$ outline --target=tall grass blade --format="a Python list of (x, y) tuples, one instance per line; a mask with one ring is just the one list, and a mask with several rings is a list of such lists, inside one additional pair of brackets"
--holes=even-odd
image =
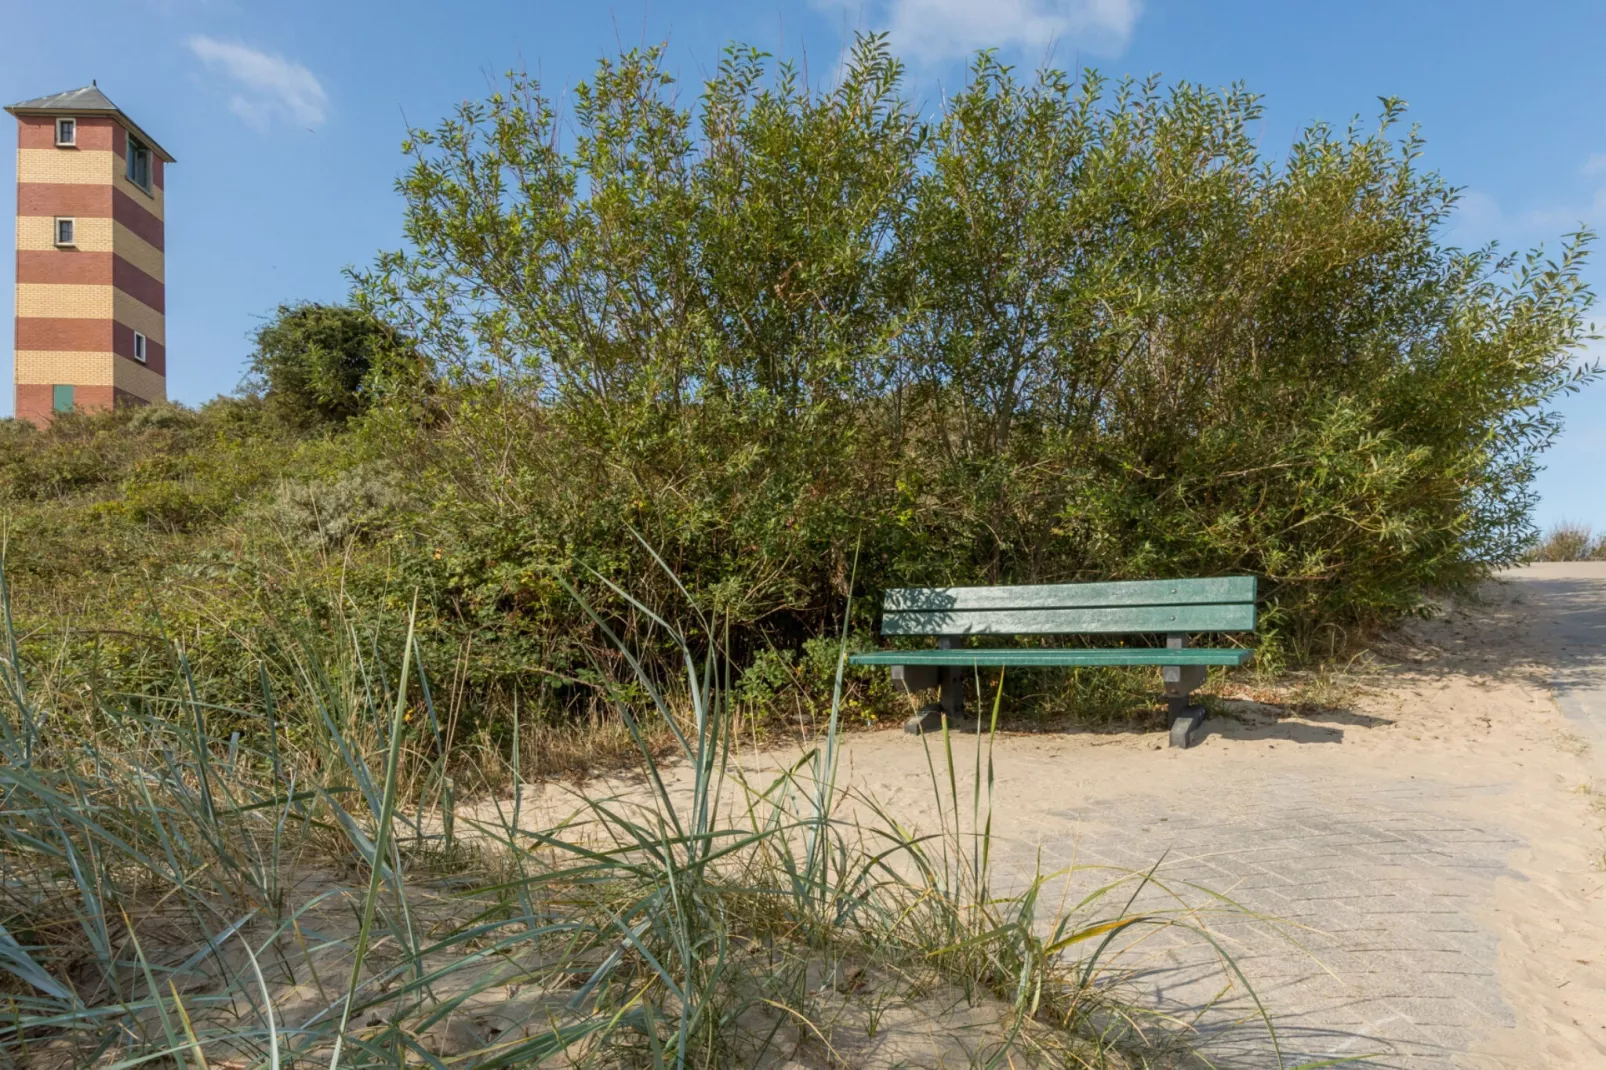
[[(387, 856), (398, 787), (400, 758), (405, 720), (407, 686), (417, 609), (416, 596), (410, 616), (402, 669), (389, 733), (382, 801), (377, 816), (369, 883), (362, 905), (362, 917), (353, 954), (353, 962), (329, 1064), (329, 1070), (337, 1070), (349, 1027), (351, 1015), (362, 976), (362, 970), (383, 878), (384, 862)], [(401, 880), (398, 872), (395, 882), (397, 893), (401, 895)]]

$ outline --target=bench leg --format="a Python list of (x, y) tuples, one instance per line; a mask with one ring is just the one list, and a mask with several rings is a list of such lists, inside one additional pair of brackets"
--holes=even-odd
[(960, 667), (943, 666), (940, 670), (940, 702), (922, 707), (917, 714), (905, 723), (905, 731), (913, 734), (941, 732), (945, 719), (950, 731), (963, 727), (965, 677), (968, 670)]
[[(936, 668), (936, 683), (939, 689), (939, 704), (926, 706), (905, 724), (905, 730), (913, 734), (940, 731), (945, 717), (951, 730), (958, 726), (964, 712), (965, 686), (969, 670), (959, 666), (942, 666)], [(954, 649), (958, 644), (958, 637), (939, 636), (937, 647), (941, 650)]]
[(965, 687), (967, 670), (961, 667), (948, 666), (943, 668), (940, 689), (940, 703), (944, 714), (948, 717), (951, 724), (963, 716), (964, 710)]
[(1170, 717), (1170, 747), (1189, 748), (1196, 740), (1196, 733), (1204, 721), (1206, 711), (1200, 706), (1189, 705), (1189, 697), (1184, 696), (1167, 698)]
[[(1191, 704), (1191, 692), (1205, 681), (1207, 669), (1202, 666), (1164, 665), (1161, 672), (1164, 691), (1170, 714), (1170, 743), (1172, 747), (1186, 748), (1196, 741), (1195, 734), (1204, 721), (1205, 709)], [(1175, 650), (1185, 649), (1189, 644), (1187, 634), (1174, 633), (1167, 636), (1167, 648)]]
[(944, 712), (939, 704), (929, 704), (920, 708), (918, 712), (907, 720), (904, 725), (904, 731), (909, 734), (919, 735), (925, 733), (937, 733), (941, 731), (945, 718)]

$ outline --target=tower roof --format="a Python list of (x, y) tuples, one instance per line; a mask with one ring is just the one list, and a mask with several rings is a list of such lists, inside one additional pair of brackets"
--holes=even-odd
[(5, 107), (5, 111), (16, 116), (29, 115), (62, 115), (67, 116), (100, 114), (113, 116), (124, 126), (135, 133), (150, 149), (168, 163), (175, 162), (174, 158), (114, 104), (93, 82), (90, 86), (19, 102)]

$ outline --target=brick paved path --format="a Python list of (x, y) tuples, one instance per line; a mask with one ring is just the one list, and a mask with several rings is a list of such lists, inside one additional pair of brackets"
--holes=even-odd
[[(1500, 752), (1510, 765), (1465, 772), (1453, 757), (1424, 750), (1420, 769), (1406, 761), (1376, 762), (1348, 747), (1283, 747), (1261, 762), (1244, 751), (1222, 753), (1202, 780), (1204, 755), (1190, 752), (1174, 765), (1149, 766), (1015, 827), (1000, 857), (1000, 869), (1017, 878), (1078, 863), (1143, 870), (1164, 854), (1163, 877), (1224, 893), (1250, 911), (1285, 924), (1247, 920), (1224, 911), (1209, 922), (1276, 1018), (1284, 1065), (1331, 1058), (1352, 1066), (1505, 1070), (1514, 1058), (1479, 1054), (1489, 1037), (1518, 1023), (1502, 995), (1496, 881), (1529, 898), (1538, 891), (1507, 862), (1530, 844), (1516, 829), (1525, 802), (1532, 822), (1536, 781), (1520, 779), (1521, 748)], [(1606, 569), (1539, 565), (1508, 574), (1527, 636), (1538, 640), (1544, 681), (1555, 696), (1586, 761), (1606, 775)], [(1250, 1003), (1239, 992), (1220, 1000), (1221, 974), (1207, 946), (1162, 931), (1129, 950), (1143, 995), (1185, 1017), (1210, 1004), (1200, 1019), (1211, 1058), (1226, 1066), (1273, 1067), (1279, 1063)], [(1568, 961), (1590, 969), (1579, 984), (1606, 983), (1594, 955)], [(1598, 1023), (1577, 1021), (1606, 1060)], [(1506, 680), (1525, 670), (1515, 664), (1489, 671)], [(1166, 906), (1164, 895), (1148, 895), (1139, 905)], [(1095, 883), (1090, 873), (1073, 879), (1084, 890)], [(1536, 1050), (1529, 1066), (1551, 1066)]]
[[(1046, 887), (1037, 902), (1042, 923), (1121, 873), (1142, 872), (1164, 857), (1158, 876), (1193, 906), (1220, 892), (1240, 908), (1205, 915), (1211, 932), (1237, 963), (1277, 1026), (1282, 1067), (1305, 1063), (1423, 1070), (1606, 1067), (1606, 847), (1606, 736), (1606, 565), (1521, 569), (1484, 602), (1459, 606), (1398, 646), (1362, 688), (1302, 714), (1246, 702), (1206, 722), (1206, 740), (1184, 753), (1137, 733), (1009, 733), (994, 741), (997, 776), (990, 786), (995, 891), (1008, 896), (1034, 874), (1087, 866)], [(1224, 990), (1224, 972), (1210, 945), (1178, 929), (1130, 929), (1116, 938), (1128, 1006), (1154, 1006), (1197, 1028), (1211, 1065), (1256, 1070), (1280, 1063), (1243, 985)], [(916, 827), (932, 831), (932, 769), (945, 759), (899, 733), (867, 733), (845, 741), (841, 776)], [(979, 737), (956, 742), (956, 812), (970, 799)], [(1111, 896), (1080, 917), (1084, 922), (1116, 916), (1123, 904)], [(1175, 901), (1151, 888), (1135, 907), (1174, 910)]]
[(1562, 712), (1569, 718), (1580, 735), (1593, 745), (1597, 768), (1606, 776), (1606, 568), (1594, 564), (1535, 565), (1506, 574), (1539, 610), (1532, 619), (1534, 630), (1550, 651), (1548, 684)]
[[(1220, 891), (1250, 911), (1277, 919), (1278, 923), (1241, 922), (1224, 913), (1208, 921), (1274, 1013), (1285, 1063), (1343, 1056), (1374, 1056), (1357, 1065), (1427, 1067), (1493, 1066), (1464, 1055), (1469, 1040), (1493, 1025), (1511, 1025), (1495, 973), (1497, 938), (1477, 916), (1516, 841), (1495, 824), (1446, 815), (1499, 807), (1499, 785), (1448, 787), (1442, 783), (1281, 773), (1231, 784), (1188, 811), (1160, 807), (1151, 791), (1097, 801), (1044, 816), (1077, 824), (1079, 843), (1043, 843), (1044, 870), (1080, 863), (1142, 869), (1167, 852), (1162, 878)], [(1185, 1015), (1216, 997), (1222, 981), (1207, 945), (1162, 934), (1127, 953), (1143, 973), (1141, 987), (1162, 1008)], [(1268, 1037), (1247, 999), (1225, 999), (1205, 1015), (1205, 1030), (1215, 1035), (1209, 1055), (1230, 1065), (1276, 1066)], [(1000, 861), (1001, 870), (1030, 873), (1037, 845), (1016, 844)], [(1166, 906), (1164, 895), (1151, 895), (1139, 905)]]

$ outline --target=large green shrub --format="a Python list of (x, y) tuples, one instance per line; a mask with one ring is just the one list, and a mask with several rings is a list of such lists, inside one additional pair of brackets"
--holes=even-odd
[(1260, 104), (1250, 92), (1017, 73), (983, 54), (965, 86), (928, 122), (903, 95), (900, 67), (878, 39), (864, 39), (833, 90), (813, 91), (792, 67), (734, 48), (689, 109), (650, 48), (607, 61), (575, 93), (572, 127), (528, 78), (409, 140), (412, 168), (401, 181), (409, 245), (359, 275), (362, 302), (435, 353), (456, 385), (444, 426), (408, 454), (431, 497), (436, 565), (421, 577), (473, 618), (541, 632), (560, 646), (576, 633), (551, 570), (648, 575), (633, 525), (705, 602), (730, 617), (734, 644), (796, 646), (838, 611), (856, 552), (859, 584), (1018, 582), (1251, 572), (1267, 579), (1268, 628), (1285, 649), (1315, 649), (1414, 609), (1425, 587), (1461, 585), (1518, 556), (1529, 541), (1534, 460), (1559, 430), (1546, 402), (1589, 376), (1570, 367), (1591, 298), (1578, 274), (1589, 234), (1568, 237), (1559, 256), (1510, 259), (1444, 242), (1456, 190), (1420, 165), (1417, 134), (1396, 135), (1402, 104), (1388, 100), (1375, 130), (1310, 128), (1280, 162), (1256, 146)]
[(295, 427), (343, 422), (365, 411), (384, 390), (401, 378), (405, 386), (416, 388), (422, 381), (418, 356), (410, 342), (373, 316), (352, 307), (305, 302), (279, 306), (274, 316), (256, 331), (245, 386), (264, 395), (272, 411)]

